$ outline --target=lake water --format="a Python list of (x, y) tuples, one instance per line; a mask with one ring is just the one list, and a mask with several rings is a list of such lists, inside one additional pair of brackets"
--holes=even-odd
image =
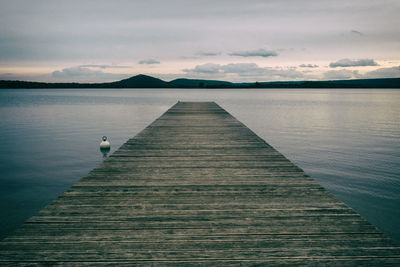
[(134, 136), (179, 100), (202, 101), (215, 101), (300, 167), (326, 188), (386, 234), (400, 243), (400, 90), (338, 89), (288, 89), (208, 90), (160, 89), (126, 90), (120, 89), (92, 90), (0, 90), (0, 238), (9, 234), (101, 162), (104, 156), (98, 151), (102, 135), (108, 136), (114, 151), (128, 139)]

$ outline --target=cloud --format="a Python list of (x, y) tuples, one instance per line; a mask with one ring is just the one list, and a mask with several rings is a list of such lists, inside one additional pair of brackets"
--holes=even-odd
[(58, 80), (69, 81), (73, 80), (74, 81), (80, 82), (84, 81), (87, 82), (104, 81), (108, 81), (120, 79), (127, 77), (127, 74), (120, 74), (108, 73), (98, 70), (93, 70), (87, 67), (78, 66), (76, 67), (65, 68), (60, 71), (56, 71), (52, 72), (52, 77)]
[(337, 79), (350, 79), (355, 78), (359, 79), (362, 78), (366, 79), (371, 78), (400, 78), (400, 66), (394, 66), (396, 67), (382, 68), (381, 68), (361, 74), (356, 70), (352, 71), (352, 70), (345, 69), (337, 70), (331, 70), (324, 73), (323, 76), (324, 79), (332, 80)]
[(215, 52), (211, 51), (207, 52), (201, 51), (196, 54), (199, 56), (216, 56), (221, 55), (221, 52)]
[(364, 74), (364, 77), (367, 78), (400, 78), (400, 66), (395, 66), (397, 67), (384, 68), (380, 68), (373, 71), (368, 72)]
[(204, 64), (195, 66), (193, 69), (184, 69), (183, 71), (187, 73), (216, 74), (220, 73), (221, 74), (236, 74), (240, 75), (253, 74), (261, 74), (265, 72), (265, 69), (258, 66), (257, 64), (253, 63), (233, 63), (224, 65), (209, 63)]
[(356, 30), (352, 30), (349, 32), (355, 35), (363, 36), (364, 34), (361, 32)]
[(187, 73), (192, 73), (211, 74), (215, 74), (221, 72), (222, 72), (220, 64), (207, 63), (205, 64), (195, 66), (195, 68), (191, 69), (184, 69), (183, 71)]
[(328, 71), (323, 74), (323, 78), (327, 80), (337, 80), (346, 79), (357, 78), (361, 78), (361, 75), (356, 70), (354, 71), (343, 69), (341, 70), (332, 70)]
[(234, 81), (248, 81), (261, 80), (265, 81), (272, 80), (293, 80), (301, 78), (304, 78), (304, 73), (297, 71), (295, 67), (287, 68), (279, 68), (261, 67), (254, 63), (232, 63), (223, 65), (210, 63), (198, 65), (191, 69), (184, 69), (183, 71), (190, 77), (215, 77), (228, 79)]
[(347, 58), (343, 59), (341, 59), (335, 62), (332, 62), (328, 65), (332, 68), (341, 67), (350, 67), (369, 66), (378, 66), (378, 64), (372, 59), (367, 59), (351, 60)]
[(28, 75), (23, 75), (7, 72), (5, 73), (0, 73), (0, 80), (20, 80), (31, 81), (32, 79), (33, 78)]
[(229, 55), (232, 56), (251, 57), (266, 57), (277, 56), (278, 54), (274, 51), (270, 51), (263, 49), (259, 49), (257, 50), (239, 51), (230, 53)]
[(129, 66), (113, 65), (101, 65), (93, 64), (90, 64), (86, 65), (81, 65), (78, 67), (87, 68), (97, 68), (104, 69), (121, 68), (132, 68)]
[(142, 64), (160, 64), (160, 61), (153, 59), (147, 59), (145, 60), (141, 60), (137, 63)]
[(318, 65), (314, 64), (303, 64), (299, 65), (299, 67), (304, 68), (315, 68), (320, 67)]
[(250, 75), (248, 74), (255, 75), (260, 75), (264, 73), (266, 68), (262, 68), (257, 65), (258, 64), (252, 63), (230, 63), (232, 64), (223, 65), (221, 66), (221, 70), (225, 73), (233, 73), (241, 75)]

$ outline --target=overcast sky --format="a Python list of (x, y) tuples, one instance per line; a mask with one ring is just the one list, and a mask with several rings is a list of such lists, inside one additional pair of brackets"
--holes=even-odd
[(53, 0), (0, 0), (0, 79), (19, 79), (39, 81), (85, 81), (92, 82), (116, 80), (142, 73), (169, 80), (179, 77), (214, 79), (234, 81), (260, 81), (334, 79), (391, 77), (400, 77), (400, 0), (276, 0), (250, 1), (185, 0), (179, 1), (157, 0), (136, 1), (130, 0), (63, 1)]

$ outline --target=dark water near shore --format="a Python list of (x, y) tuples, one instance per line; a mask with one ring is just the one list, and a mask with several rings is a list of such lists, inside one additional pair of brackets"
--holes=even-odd
[(308, 89), (222, 90), (109, 90), (44, 90), (0, 90), (0, 238), (9, 234), (102, 161), (103, 157), (99, 150), (99, 143), (102, 136), (107, 135), (112, 143), (112, 153), (129, 138), (135, 135), (179, 100), (198, 101), (215, 101), (309, 174), (320, 183), (386, 234), (400, 243), (400, 162), (400, 90), (366, 89)]

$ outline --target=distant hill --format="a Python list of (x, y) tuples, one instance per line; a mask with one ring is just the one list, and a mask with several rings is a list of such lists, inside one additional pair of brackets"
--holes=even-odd
[(4, 80), (0, 81), (0, 88), (6, 89), (21, 88), (400, 88), (400, 78), (368, 79), (344, 80), (318, 81), (289, 81), (242, 83), (233, 83), (225, 81), (212, 80), (190, 79), (181, 78), (168, 82), (149, 76), (140, 74), (124, 80), (106, 83), (49, 83), (37, 82)]
[(140, 75), (135, 76), (119, 81), (110, 83), (106, 83), (112, 87), (117, 88), (168, 88), (172, 87), (171, 83), (163, 81), (163, 80), (149, 76), (140, 74)]

